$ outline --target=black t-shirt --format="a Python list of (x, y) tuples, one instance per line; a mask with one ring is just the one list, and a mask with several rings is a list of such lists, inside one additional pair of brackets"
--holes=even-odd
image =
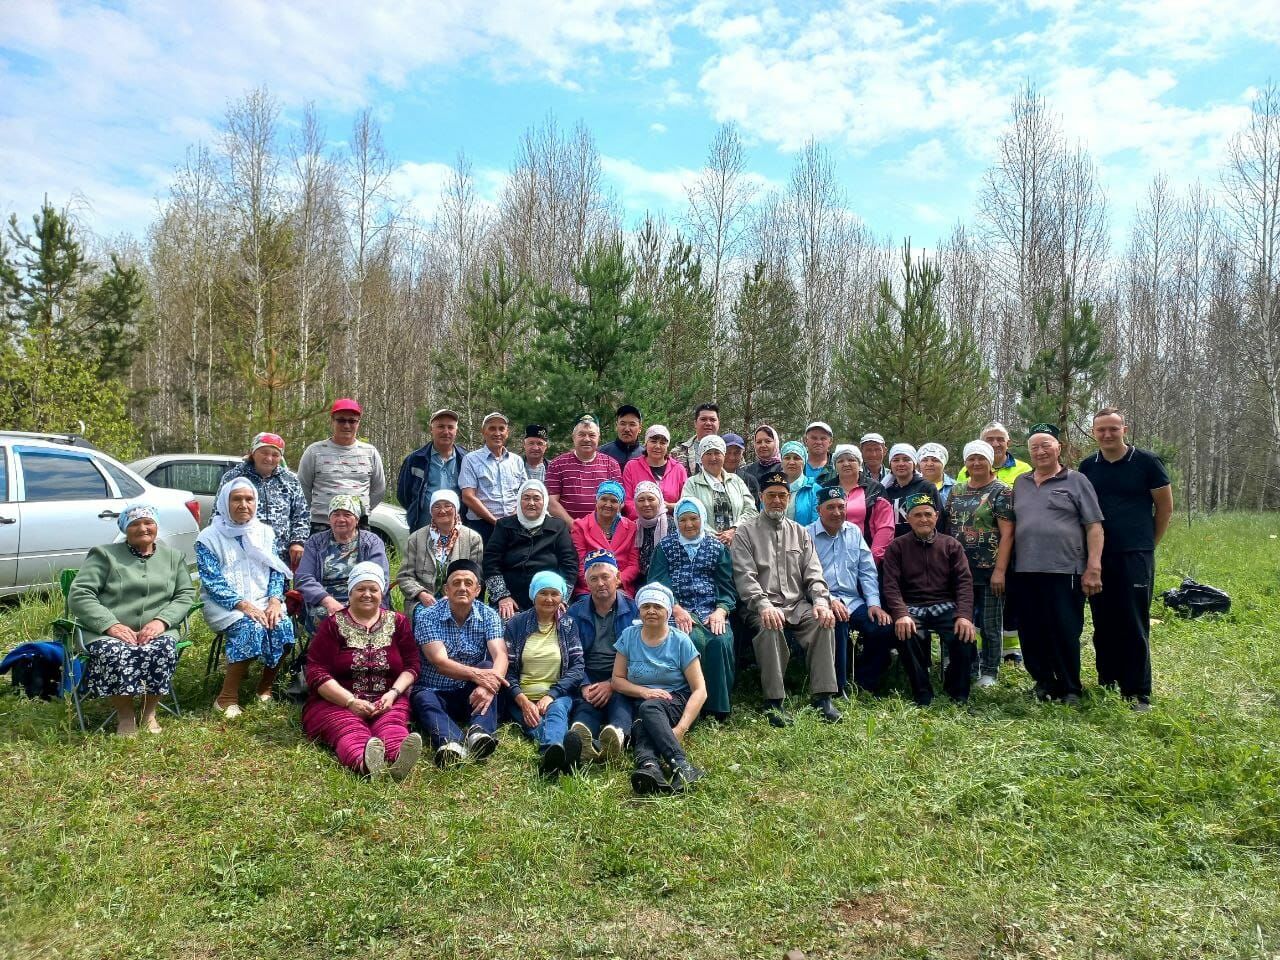
[(1162, 461), (1152, 452), (1130, 446), (1128, 454), (1114, 463), (1107, 461), (1100, 451), (1082, 461), (1078, 469), (1093, 484), (1103, 515), (1104, 553), (1147, 551), (1155, 550), (1154, 525), (1154, 504), (1151, 491), (1170, 484), (1170, 478)]

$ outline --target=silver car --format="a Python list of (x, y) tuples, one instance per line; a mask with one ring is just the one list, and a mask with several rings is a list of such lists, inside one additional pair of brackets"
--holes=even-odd
[[(137, 474), (156, 486), (192, 490), (201, 507), (201, 527), (207, 525), (211, 519), (221, 478), (228, 469), (241, 463), (244, 458), (227, 455), (174, 453), (157, 455), (135, 461), (129, 465)], [(404, 508), (383, 503), (373, 509), (369, 518), (370, 529), (380, 537), (388, 548), (394, 548), (403, 556), (410, 533)]]
[(183, 552), (190, 568), (195, 569), (194, 541), (198, 530), (198, 503), (187, 490), (158, 489), (101, 451), (75, 444), (68, 438), (50, 439), (37, 435), (0, 431), (0, 597), (54, 584), (63, 568), (78, 568), (91, 547), (124, 539), (116, 524), (121, 510), (127, 503), (143, 500), (157, 507), (161, 541)]

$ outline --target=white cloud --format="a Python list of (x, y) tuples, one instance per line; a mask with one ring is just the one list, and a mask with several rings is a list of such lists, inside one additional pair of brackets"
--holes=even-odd
[(952, 166), (947, 149), (939, 139), (932, 138), (917, 145), (899, 159), (885, 164), (887, 168), (897, 175), (916, 180), (926, 180), (933, 181), (945, 179), (948, 175)]
[(661, 135), (667, 133), (668, 128), (663, 124), (659, 122), (654, 122), (649, 125), (649, 131), (653, 133)]
[[(601, 159), (601, 168), (614, 185), (625, 208), (632, 212), (641, 212), (647, 209), (659, 208), (669, 212), (683, 210), (687, 204), (688, 190), (702, 174), (703, 170), (684, 167), (675, 167), (663, 170), (649, 169), (629, 159), (604, 155)], [(782, 184), (754, 171), (744, 171), (742, 180), (759, 194), (782, 188)]]

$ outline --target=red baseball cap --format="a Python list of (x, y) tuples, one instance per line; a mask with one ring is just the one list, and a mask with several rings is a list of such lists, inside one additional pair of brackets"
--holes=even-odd
[(341, 412), (352, 412), (358, 415), (362, 415), (362, 409), (359, 403), (353, 399), (349, 398), (341, 398), (334, 401), (331, 408), (331, 415)]

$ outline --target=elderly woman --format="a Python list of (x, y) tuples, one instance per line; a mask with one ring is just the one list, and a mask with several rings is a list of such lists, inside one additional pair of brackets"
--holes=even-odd
[(252, 660), (260, 659), (264, 665), (256, 694), (259, 701), (270, 702), (272, 685), (285, 649), (293, 643), (294, 631), (283, 605), (285, 579), (291, 571), (277, 554), (273, 530), (257, 518), (257, 493), (252, 481), (238, 477), (220, 488), (214, 520), (196, 539), (196, 556), (203, 602), (203, 616), (210, 629), (224, 636), (227, 667), (223, 686), (214, 703), (214, 709), (229, 719), (239, 716), (238, 691)]
[(676, 626), (691, 638), (700, 655), (707, 689), (706, 709), (719, 721), (727, 720), (730, 713), (730, 695), (734, 681), (734, 640), (728, 621), (737, 604), (737, 594), (729, 551), (714, 537), (707, 536), (704, 510), (700, 502), (690, 498), (679, 501), (675, 513), (677, 530), (660, 542), (651, 564), (649, 580), (663, 584), (671, 590), (676, 602), (673, 613)]
[(687, 468), (679, 460), (669, 457), (670, 435), (666, 427), (661, 425), (653, 425), (646, 430), (643, 456), (633, 457), (622, 470), (622, 481), (626, 494), (625, 516), (635, 519), (638, 513), (634, 500), (636, 491), (642, 483), (653, 483), (659, 487), (665, 513), (673, 509), (688, 478)]
[(805, 527), (817, 518), (817, 496), (818, 485), (816, 479), (806, 476), (805, 470), (808, 454), (803, 444), (798, 441), (788, 441), (781, 447), (781, 460), (783, 472), (791, 486), (791, 497), (787, 507), (787, 516)]
[(548, 513), (549, 500), (546, 487), (541, 481), (527, 480), (518, 490), (519, 507), (516, 514), (499, 520), (484, 550), (483, 573), (490, 605), (495, 605), (503, 621), (510, 620), (520, 609), (530, 609), (529, 587), (535, 574), (544, 570), (556, 571), (568, 582), (578, 578), (579, 561), (567, 522)]
[(306, 680), (310, 695), (301, 713), (304, 734), (331, 747), (342, 765), (376, 780), (386, 771), (398, 782), (405, 779), (422, 754), (422, 735), (408, 732), (410, 705), (406, 695), (418, 675), (420, 659), (412, 628), (404, 615), (383, 608), (387, 584), (384, 571), (377, 563), (360, 562), (350, 570), (345, 592), (350, 603), (321, 622), (307, 652)]
[[(374, 562), (380, 566), (389, 579), (389, 567), (384, 546), (379, 536), (371, 531), (357, 529), (364, 508), (359, 497), (341, 494), (332, 498), (329, 505), (329, 527), (314, 534), (307, 540), (295, 577), (295, 586), (301, 595), (305, 606), (304, 620), (308, 631), (313, 633), (323, 619), (343, 609), (347, 602), (347, 583), (351, 570), (360, 562)], [(390, 610), (389, 592), (384, 590), (383, 605)]]
[(875, 561), (879, 563), (893, 538), (894, 520), (892, 505), (884, 498), (882, 485), (863, 471), (862, 456), (857, 446), (842, 443), (836, 447), (833, 457), (838, 485), (843, 489), (846, 506), (846, 519), (857, 527), (870, 547)]
[(701, 441), (701, 471), (688, 479), (682, 491), (681, 499), (694, 498), (702, 504), (715, 536), (727, 547), (731, 544), (738, 524), (759, 514), (754, 499), (744, 480), (724, 469), (726, 445), (720, 436), (708, 436)]
[(446, 569), (454, 559), (468, 559), (478, 564), (483, 561), (484, 545), (481, 535), (460, 522), (460, 504), (458, 495), (452, 489), (439, 489), (432, 494), (429, 503), (430, 523), (413, 533), (408, 540), (403, 561), (395, 579), (405, 600), (405, 614), (411, 622), (417, 605), (431, 606), (442, 596)]
[(273, 529), (281, 558), (294, 568), (300, 562), (305, 542), (310, 535), (310, 509), (297, 475), (284, 464), (285, 442), (278, 434), (262, 432), (253, 437), (249, 453), (242, 462), (227, 470), (221, 478), (220, 487), (241, 476), (250, 480), (256, 488), (258, 496), (258, 518)]
[(941, 503), (945, 507), (956, 480), (944, 472), (950, 455), (947, 450), (941, 443), (929, 442), (922, 445), (918, 451), (918, 468), (923, 477), (933, 483), (937, 490)]
[(637, 592), (640, 625), (629, 626), (615, 642), (616, 654), (612, 682), (615, 693), (634, 698), (638, 703), (632, 733), (636, 764), (631, 780), (633, 789), (638, 794), (687, 791), (706, 774), (689, 762), (681, 742), (699, 715), (707, 694), (697, 649), (687, 634), (668, 625), (675, 601), (669, 588), (652, 582)]
[(562, 611), (569, 598), (568, 584), (558, 573), (543, 571), (534, 576), (529, 587), (533, 608), (516, 615), (504, 627), (504, 638), (508, 655), (507, 680), (511, 717), (540, 748), (540, 773), (552, 777), (572, 771), (580, 760), (583, 746), (578, 734), (569, 732), (569, 720), (575, 694), (585, 677), (585, 660), (575, 619)]
[(638, 576), (637, 583), (646, 582), (649, 578), (647, 574), (656, 546), (668, 533), (668, 512), (661, 489), (651, 481), (642, 481), (634, 490)]
[(116, 713), (116, 733), (130, 737), (138, 731), (133, 698), (141, 697), (141, 725), (153, 734), (161, 731), (155, 714), (161, 698), (169, 692), (178, 658), (174, 630), (187, 616), (196, 595), (181, 552), (158, 542), (157, 510), (148, 504), (134, 504), (123, 509), (117, 522), (126, 541), (93, 547), (89, 552), (68, 593), (70, 615), (83, 626), (86, 637), (87, 666), (83, 680), (85, 697), (107, 697)]
[(974, 622), (979, 625), (982, 641), (981, 659), (973, 661), (973, 676), (979, 688), (995, 686), (1003, 654), (1002, 626), (1005, 603), (1006, 577), (1013, 547), (1016, 520), (1012, 490), (999, 479), (994, 471), (995, 453), (992, 445), (981, 439), (966, 444), (963, 451), (966, 480), (955, 484), (947, 505), (948, 526), (951, 533), (963, 546), (973, 579), (974, 597)]
[(639, 560), (637, 548), (637, 526), (634, 521), (621, 516), (622, 503), (625, 495), (621, 483), (613, 480), (606, 480), (597, 487), (595, 511), (574, 521), (571, 530), (572, 541), (578, 557), (578, 570), (574, 596), (585, 595), (588, 591), (581, 559), (594, 550), (605, 549), (614, 555), (617, 560), (622, 590), (633, 596), (639, 580)]

